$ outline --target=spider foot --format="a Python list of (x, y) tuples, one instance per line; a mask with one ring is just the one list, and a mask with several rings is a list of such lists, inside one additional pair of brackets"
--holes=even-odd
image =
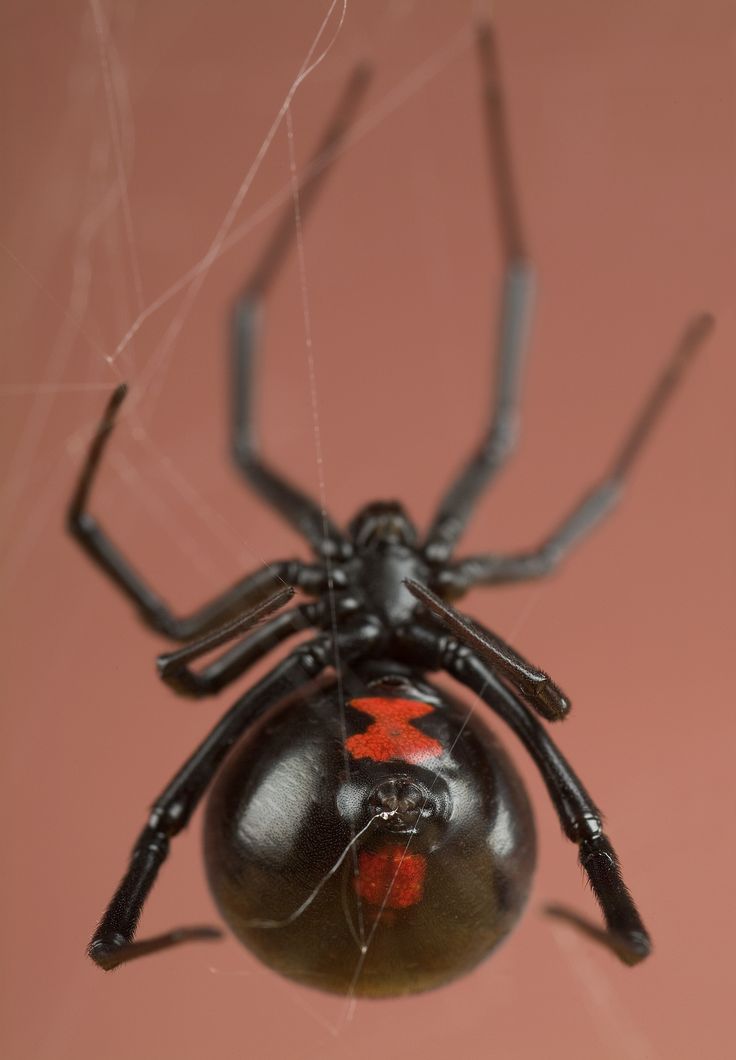
[(558, 686), (548, 679), (538, 685), (532, 685), (528, 691), (524, 690), (529, 697), (540, 714), (550, 721), (556, 721), (564, 719), (568, 714), (571, 708), (571, 702)]
[(222, 937), (222, 932), (217, 928), (205, 925), (175, 929), (149, 939), (137, 941), (129, 941), (121, 933), (95, 938), (90, 945), (87, 952), (96, 965), (106, 971), (112, 970), (120, 965), (136, 958), (160, 951), (185, 942), (194, 941), (207, 941)]
[(571, 909), (560, 905), (550, 904), (544, 908), (545, 914), (568, 924), (606, 948), (628, 966), (634, 966), (646, 958), (652, 951), (651, 939), (644, 930), (632, 930), (625, 934), (605, 930)]

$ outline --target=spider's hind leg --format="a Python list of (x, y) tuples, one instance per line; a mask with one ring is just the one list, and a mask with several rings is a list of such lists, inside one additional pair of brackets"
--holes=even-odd
[[(88, 950), (90, 957), (102, 968), (108, 970), (137, 957), (195, 938), (213, 937), (213, 930), (199, 928), (175, 930), (141, 942), (133, 941), (143, 906), (168, 855), (171, 839), (185, 828), (229, 750), (248, 727), (296, 686), (318, 676), (333, 659), (333, 638), (324, 634), (298, 647), (231, 707), (174, 777), (154, 803), (147, 822), (134, 845), (127, 871), (96, 930)], [(362, 627), (352, 635), (342, 634), (336, 644), (349, 656), (370, 643), (371, 631), (366, 632)]]
[(579, 860), (587, 875), (605, 920), (607, 945), (626, 963), (635, 964), (651, 953), (651, 941), (633, 900), (624, 882), (615, 851), (603, 830), (601, 814), (584, 786), (538, 719), (513, 691), (502, 682), (494, 671), (466, 645), (422, 625), (403, 629), (401, 637), (402, 650), (412, 662), (430, 669), (442, 669), (470, 689), (508, 725), (524, 745), (542, 776), (566, 837), (578, 846)]
[(607, 944), (626, 964), (636, 964), (651, 953), (651, 940), (621, 874), (618, 858), (610, 841), (603, 831), (601, 813), (570, 765), (534, 715), (500, 682), (491, 669), (465, 647), (448, 652), (446, 670), (470, 688), (508, 724), (524, 744), (542, 775), (566, 836), (578, 846), (580, 864), (585, 871), (605, 920)]

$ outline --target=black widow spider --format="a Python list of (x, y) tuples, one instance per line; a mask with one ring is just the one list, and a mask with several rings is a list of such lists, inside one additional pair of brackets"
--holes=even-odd
[[(205, 827), (205, 855), (212, 890), (231, 929), (266, 963), (292, 978), (326, 990), (374, 995), (403, 994), (439, 985), (475, 965), (509, 932), (525, 904), (535, 860), (534, 824), (526, 794), (508, 758), (489, 731), (450, 696), (425, 680), (425, 671), (445, 671), (470, 690), (511, 727), (539, 768), (567, 838), (574, 842), (604, 916), (607, 933), (595, 931), (630, 965), (650, 953), (650, 939), (622, 879), (614, 849), (602, 829), (600, 812), (536, 715), (551, 723), (567, 716), (570, 703), (552, 680), (500, 639), (449, 605), (472, 587), (520, 581), (549, 574), (611, 509), (660, 411), (713, 321), (703, 314), (691, 322), (608, 471), (536, 549), (509, 555), (481, 555), (454, 561), (452, 553), (478, 499), (513, 450), (522, 350), (533, 287), (511, 177), (493, 35), (486, 27), (478, 35), (487, 122), (505, 258), (495, 397), (482, 443), (447, 490), (423, 542), (399, 502), (369, 503), (343, 532), (316, 503), (260, 460), (253, 429), (251, 367), (260, 303), (292, 239), (293, 220), (285, 213), (235, 311), (233, 455), (249, 484), (308, 541), (317, 561), (282, 560), (248, 576), (190, 616), (179, 617), (142, 581), (87, 509), (92, 484), (126, 389), (116, 388), (95, 435), (68, 513), (69, 529), (91, 557), (132, 601), (150, 628), (188, 645), (158, 658), (159, 675), (178, 692), (195, 697), (216, 693), (287, 638), (311, 628), (319, 632), (297, 647), (234, 703), (156, 799), (123, 879), (91, 940), (89, 956), (104, 969), (191, 938), (212, 937), (214, 929), (190, 928), (134, 942), (138, 919), (174, 836), (184, 828), (214, 778)], [(360, 69), (351, 80), (301, 189), (301, 214), (311, 208), (328, 160), (336, 151), (368, 78)], [(234, 638), (237, 643), (197, 673), (189, 663)], [(314, 598), (270, 618), (297, 590)]]

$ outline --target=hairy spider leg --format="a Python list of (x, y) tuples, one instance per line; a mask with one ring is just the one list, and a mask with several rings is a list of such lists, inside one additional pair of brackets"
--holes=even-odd
[(463, 559), (438, 575), (434, 588), (447, 595), (460, 595), (475, 585), (517, 581), (543, 576), (553, 571), (568, 554), (618, 503), (631, 470), (689, 364), (712, 329), (714, 321), (710, 314), (704, 313), (693, 318), (686, 327), (670, 358), (647, 398), (607, 472), (599, 483), (578, 501), (556, 529), (533, 550), (511, 555), (482, 555)]
[(602, 829), (601, 813), (569, 764), (533, 713), (470, 648), (456, 640), (422, 626), (406, 629), (402, 637), (408, 649), (418, 649), (427, 668), (444, 670), (478, 695), (480, 699), (506, 722), (525, 746), (540, 771), (566, 836), (579, 847), (579, 860), (589, 879), (608, 929), (606, 940), (609, 946), (625, 963), (634, 964), (643, 959), (651, 952), (651, 941), (622, 877), (615, 851)]
[(497, 635), (443, 601), (430, 590), (411, 579), (405, 579), (404, 583), (412, 594), (419, 600), (441, 624), (448, 628), (464, 643), (473, 649), (494, 668), (495, 672), (500, 672), (538, 713), (548, 721), (557, 721), (567, 716), (571, 707), (570, 701), (546, 673), (534, 666)]
[[(263, 462), (259, 454), (253, 415), (252, 365), (263, 300), (273, 279), (294, 241), (296, 230), (293, 208), (288, 205), (235, 309), (233, 328), (233, 374), (232, 387), (233, 415), (232, 454), (236, 464), (254, 490), (307, 540), (314, 552), (322, 558), (341, 557), (349, 553), (349, 541), (319, 504)], [(354, 73), (347, 85), (334, 116), (320, 143), (299, 189), (299, 203), (302, 220), (306, 218), (324, 184), (324, 179), (330, 168), (329, 163), (338, 149), (369, 80), (368, 69), (361, 66)]]
[[(318, 676), (332, 663), (334, 650), (333, 637), (322, 633), (309, 642), (300, 645), (235, 703), (220, 720), (155, 801), (148, 819), (133, 848), (128, 869), (99, 924), (89, 946), (89, 955), (101, 968), (110, 969), (131, 959), (193, 939), (214, 937), (217, 933), (211, 928), (178, 929), (144, 941), (133, 941), (143, 907), (169, 851), (170, 840), (186, 826), (222, 762), (235, 741), (270, 707), (297, 687)], [(369, 650), (377, 634), (374, 626), (363, 623), (337, 635), (336, 642), (343, 658), (350, 659)]]
[(527, 256), (511, 162), (495, 35), (491, 25), (482, 25), (478, 33), (478, 47), (482, 76), (493, 185), (499, 218), (504, 262), (504, 275), (498, 332), (496, 342), (496, 374), (489, 426), (480, 446), (451, 484), (441, 501), (427, 534), (424, 550), (429, 559), (440, 562), (448, 559), (469, 520), (480, 496), (503, 466), (515, 446), (523, 355), (531, 316), (534, 287), (534, 273)]
[(162, 599), (152, 590), (118, 549), (98, 522), (87, 510), (90, 495), (103, 453), (115, 424), (117, 414), (128, 390), (124, 384), (117, 387), (111, 395), (91, 443), (68, 509), (67, 518), (68, 529), (94, 561), (136, 606), (142, 619), (153, 629), (173, 639), (184, 641), (217, 628), (234, 616), (250, 609), (272, 595), (278, 584), (296, 586), (308, 593), (317, 593), (325, 587), (325, 575), (321, 566), (306, 564), (298, 560), (276, 561), (241, 579), (233, 586), (189, 616), (177, 617)]
[[(241, 676), (257, 662), (281, 643), (296, 634), (321, 623), (328, 609), (324, 602), (316, 601), (293, 608), (278, 615), (251, 632), (230, 649), (199, 672), (192, 670), (190, 663), (227, 641), (235, 638), (246, 632), (241, 619), (220, 630), (173, 652), (161, 654), (157, 659), (157, 667), (160, 678), (178, 694), (198, 698), (215, 694)], [(249, 628), (261, 619), (248, 623)]]

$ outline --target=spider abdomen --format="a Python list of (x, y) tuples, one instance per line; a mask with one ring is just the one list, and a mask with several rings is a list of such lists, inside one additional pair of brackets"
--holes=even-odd
[(334, 682), (295, 700), (275, 714), (236, 748), (217, 780), (210, 799), (205, 826), (205, 853), (211, 887), (223, 915), (238, 938), (268, 966), (302, 983), (332, 992), (384, 997), (436, 987), (472, 968), (504, 938), (520, 915), (528, 893), (535, 860), (534, 825), (526, 793), (508, 757), (493, 736), (460, 705), (430, 686), (394, 685), (375, 683), (340, 690)]

